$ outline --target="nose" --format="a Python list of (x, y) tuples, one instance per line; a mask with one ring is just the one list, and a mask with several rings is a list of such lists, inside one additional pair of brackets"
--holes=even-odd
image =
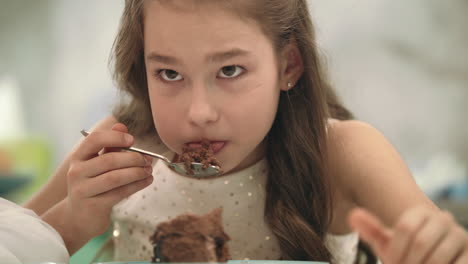
[(194, 125), (199, 127), (203, 127), (216, 122), (219, 118), (219, 113), (215, 106), (214, 95), (210, 94), (206, 89), (198, 89), (198, 91), (194, 91), (197, 89), (193, 89), (192, 92), (189, 110), (188, 115), (190, 122)]

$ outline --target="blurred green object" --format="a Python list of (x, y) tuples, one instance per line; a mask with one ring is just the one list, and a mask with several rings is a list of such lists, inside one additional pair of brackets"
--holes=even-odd
[(16, 173), (10, 173), (0, 172), (0, 197), (6, 197), (9, 193), (13, 192), (17, 189), (22, 187), (26, 184), (29, 183), (32, 179), (31, 175), (23, 175)]
[[(8, 177), (18, 177), (17, 184), (21, 181), (23, 185), (7, 193), (5, 198), (20, 204), (24, 202), (34, 194), (47, 180), (51, 176), (52, 154), (51, 145), (46, 139), (37, 137), (28, 137), (30, 138), (5, 140), (0, 141), (0, 149), (8, 154), (12, 160), (13, 166), (11, 173)], [(29, 182), (25, 179), (19, 179), (23, 177), (30, 177)]]
[(94, 263), (97, 261), (107, 261), (112, 260), (113, 256), (112, 252), (102, 252), (106, 250), (106, 245), (112, 242), (110, 234), (112, 233), (110, 228), (108, 231), (101, 235), (92, 239), (73, 255), (70, 259), (69, 264), (89, 264)]

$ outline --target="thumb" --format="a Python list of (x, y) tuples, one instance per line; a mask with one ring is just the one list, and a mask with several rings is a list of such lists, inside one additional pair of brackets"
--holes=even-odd
[[(117, 131), (125, 133), (128, 133), (128, 128), (123, 124), (121, 123), (117, 123), (112, 126), (111, 130)], [(120, 148), (105, 148), (102, 153), (117, 152), (121, 151)]]
[(112, 126), (111, 130), (117, 131), (125, 133), (128, 133), (128, 128), (123, 124), (121, 123), (117, 123)]
[(352, 210), (348, 216), (348, 223), (350, 227), (359, 233), (360, 237), (364, 241), (374, 250), (374, 253), (381, 257), (384, 257), (386, 252), (387, 246), (392, 237), (392, 233), (378, 218), (368, 211), (361, 208), (357, 208)]

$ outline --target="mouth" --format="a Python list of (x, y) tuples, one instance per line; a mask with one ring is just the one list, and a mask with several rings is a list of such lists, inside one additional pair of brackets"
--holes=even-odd
[[(225, 141), (209, 141), (210, 145), (210, 148), (213, 152), (215, 154), (219, 153), (225, 146), (228, 143)], [(186, 146), (190, 148), (201, 148), (202, 146), (201, 141), (199, 142), (192, 142), (186, 143)]]

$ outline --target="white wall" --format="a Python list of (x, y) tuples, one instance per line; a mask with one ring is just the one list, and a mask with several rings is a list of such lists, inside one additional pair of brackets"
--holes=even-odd
[(466, 49), (468, 42), (468, 3), (460, 1), (415, 0), (411, 1), (377, 0), (344, 1), (334, 0), (321, 1), (310, 0), (312, 12), (318, 29), (318, 37), (330, 67), (330, 73), (335, 86), (349, 107), (359, 118), (371, 123), (381, 130), (396, 146), (405, 159), (414, 170), (427, 166), (430, 160), (442, 156), (452, 159), (461, 166), (468, 166), (468, 122), (466, 101), (468, 97), (468, 56)]
[(95, 122), (107, 114), (115, 98), (115, 93), (107, 64), (124, 1), (106, 0), (95, 1), (91, 0), (44, 0), (38, 1), (16, 0), (2, 0), (0, 11), (0, 76), (8, 76), (16, 78), (24, 109), (24, 116), (28, 135), (41, 135), (52, 142), (55, 151), (56, 165), (81, 136), (79, 132), (82, 128), (88, 128)]
[(52, 132), (59, 144), (60, 152), (63, 153), (69, 149), (72, 142), (75, 142), (82, 135), (78, 132), (83, 128), (89, 128), (92, 124), (105, 116), (110, 111), (115, 94), (108, 66), (108, 61), (114, 37), (116, 33), (123, 1), (107, 0), (95, 1), (91, 0), (81, 1), (69, 0), (65, 1), (56, 1), (53, 10), (54, 15), (50, 25), (53, 33), (53, 42), (57, 45), (50, 65), (51, 69), (49, 74), (50, 86), (50, 109), (57, 109), (50, 112), (50, 120), (56, 120), (50, 124), (54, 132)]

